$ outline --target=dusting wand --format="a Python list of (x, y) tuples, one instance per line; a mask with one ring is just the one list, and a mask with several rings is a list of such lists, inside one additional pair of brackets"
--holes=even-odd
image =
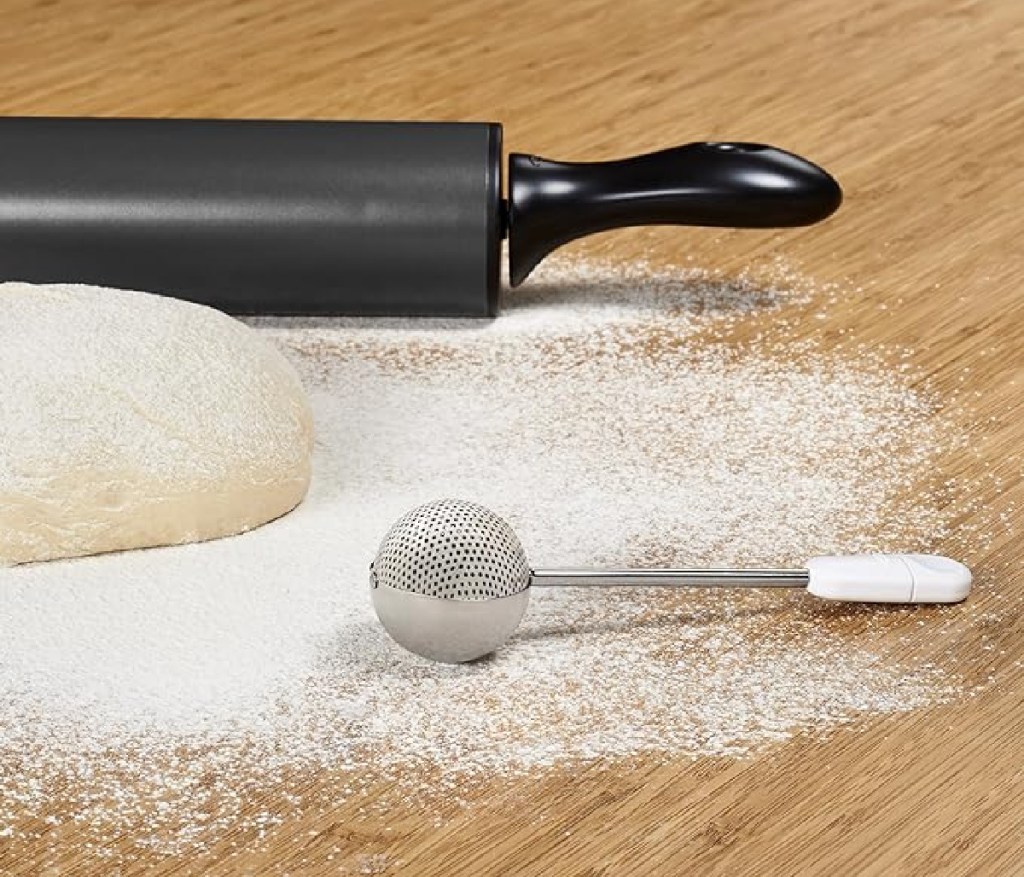
[(627, 226), (660, 225), (768, 228), (810, 225), (827, 217), (838, 208), (842, 194), (836, 181), (817, 165), (784, 150), (756, 143), (695, 143), (616, 161), (568, 164), (517, 152), (508, 156), (507, 187), (503, 182), (502, 125), (493, 123), (74, 118), (0, 118), (0, 280), (83, 283), (164, 293), (239, 314), (290, 314), (487, 317), (499, 313), (501, 242), (508, 239), (510, 285), (517, 287), (552, 250), (582, 236)]
[(425, 504), (404, 515), (385, 536), (371, 566), (370, 580), (373, 605), (382, 625), (396, 642), (413, 653), (439, 662), (456, 663), (474, 660), (500, 649), (517, 628), (527, 607), (530, 587), (687, 587), (802, 588), (815, 597), (831, 600), (871, 603), (952, 603), (964, 600), (970, 591), (972, 576), (967, 566), (949, 558), (919, 554), (890, 554), (814, 557), (801, 569), (719, 569), (533, 570), (513, 529), (495, 513), (475, 503), (446, 499)]

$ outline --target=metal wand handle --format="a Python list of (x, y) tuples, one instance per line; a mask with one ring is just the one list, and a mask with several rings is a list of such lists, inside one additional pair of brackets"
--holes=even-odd
[(626, 570), (540, 569), (531, 572), (530, 586), (589, 587), (676, 587), (727, 588), (733, 587), (756, 588), (806, 588), (810, 579), (809, 570), (759, 569), (748, 570), (728, 569), (640, 569)]

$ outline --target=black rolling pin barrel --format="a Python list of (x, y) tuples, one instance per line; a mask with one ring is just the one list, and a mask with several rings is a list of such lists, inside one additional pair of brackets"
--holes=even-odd
[(207, 304), (232, 313), (463, 316), (493, 316), (498, 312), (501, 240), (509, 237), (509, 279), (517, 286), (552, 249), (583, 235), (625, 226), (662, 224), (768, 228), (812, 224), (830, 215), (842, 200), (838, 184), (821, 168), (788, 152), (755, 143), (697, 143), (609, 163), (561, 163), (521, 154), (510, 155), (506, 199), (502, 191), (502, 129), (497, 123), (462, 123), (36, 118), (0, 118), (0, 280), (86, 283), (152, 291)]

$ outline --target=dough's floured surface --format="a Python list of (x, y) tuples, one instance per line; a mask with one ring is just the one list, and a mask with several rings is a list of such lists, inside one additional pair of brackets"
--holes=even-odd
[(202, 306), (145, 293), (82, 286), (0, 283), (0, 566), (134, 548), (197, 541), (241, 532), (284, 514), (301, 501), (309, 484), (313, 418), (297, 374), (279, 352), (245, 325), (217, 311)]

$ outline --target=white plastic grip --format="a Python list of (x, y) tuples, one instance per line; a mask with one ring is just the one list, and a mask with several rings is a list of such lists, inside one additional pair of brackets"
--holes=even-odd
[(891, 603), (952, 603), (964, 600), (971, 589), (972, 574), (965, 565), (946, 557), (921, 554), (866, 554), (860, 555), (815, 557), (808, 561), (809, 580), (808, 592), (820, 598), (834, 600)]

